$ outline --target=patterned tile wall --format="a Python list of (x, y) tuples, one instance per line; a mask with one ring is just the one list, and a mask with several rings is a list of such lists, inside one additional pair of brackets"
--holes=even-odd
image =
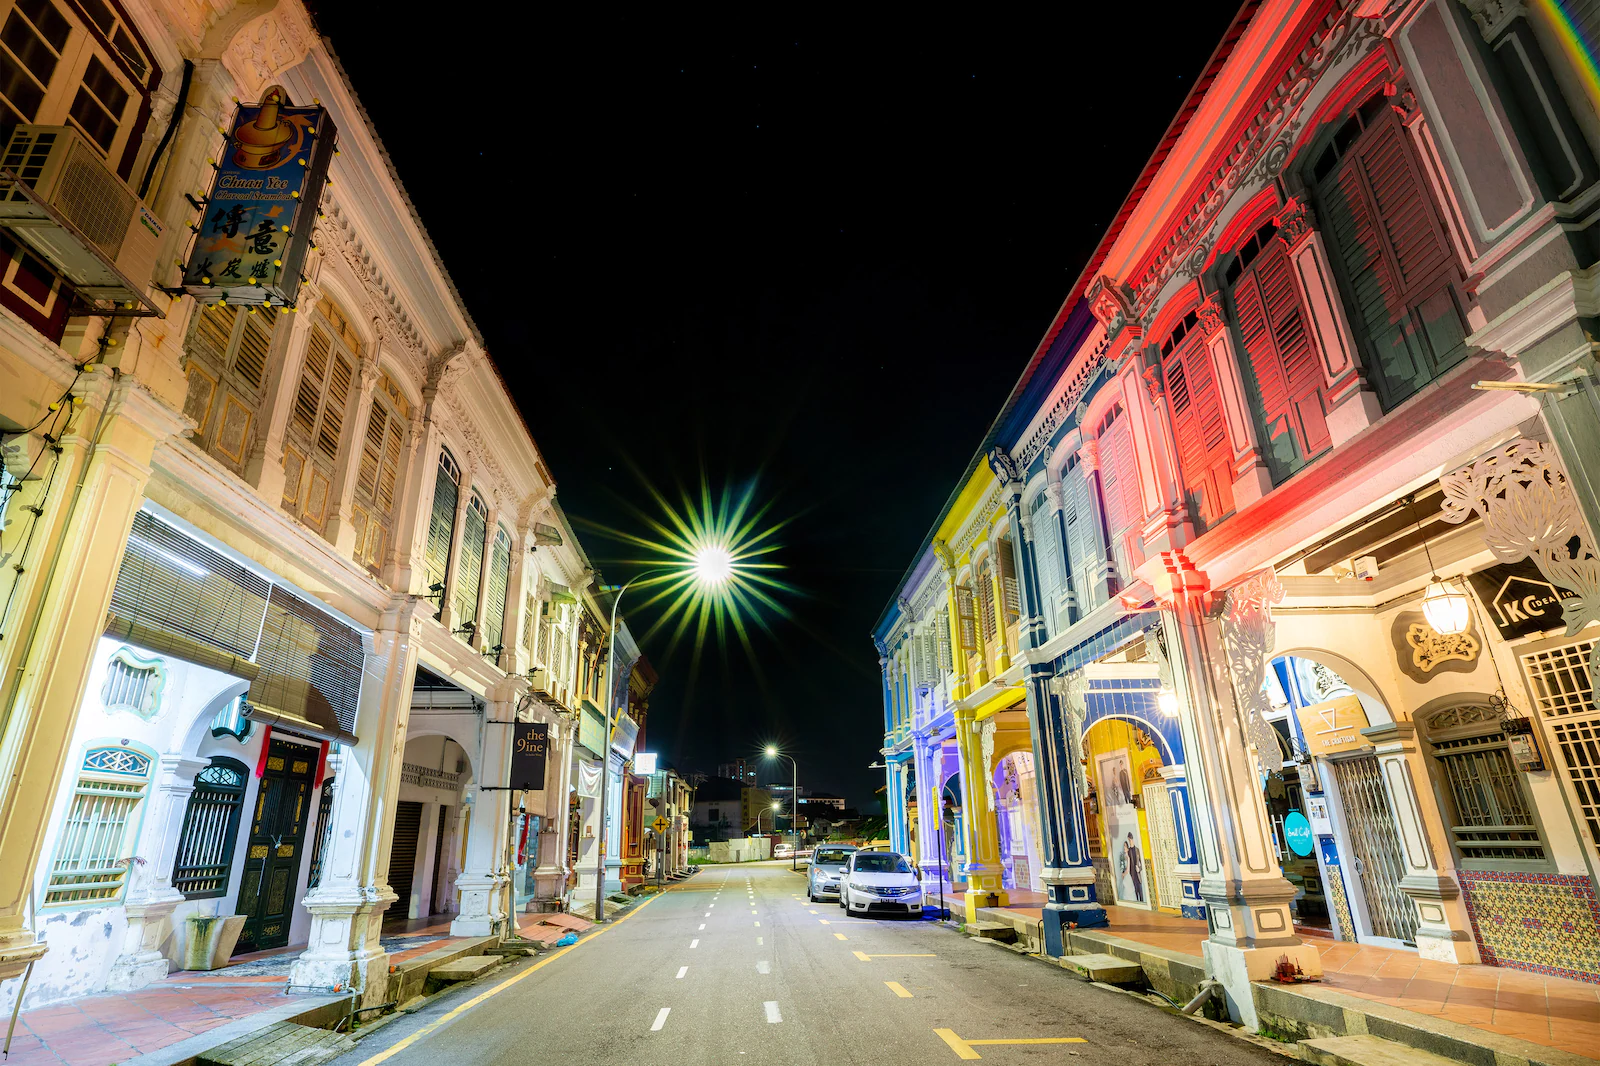
[(1600, 908), (1592, 880), (1583, 876), (1457, 870), (1483, 963), (1600, 983)]

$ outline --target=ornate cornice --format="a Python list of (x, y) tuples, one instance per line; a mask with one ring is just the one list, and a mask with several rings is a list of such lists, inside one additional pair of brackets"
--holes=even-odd
[(1028, 469), (1036, 457), (1048, 446), (1058, 430), (1070, 417), (1106, 362), (1110, 339), (1109, 335), (1099, 342), (1076, 369), (1071, 371), (1064, 388), (1038, 427), (1017, 453), (1017, 466), (1023, 470)]
[(1356, 53), (1381, 42), (1381, 26), (1374, 20), (1356, 17), (1353, 3), (1329, 15), (1292, 62), (1256, 116), (1192, 202), (1189, 209), (1131, 286), (1135, 310), (1149, 310), (1167, 281), (1181, 271), (1192, 277), (1203, 271), (1215, 238), (1211, 227), (1235, 190), (1243, 186), (1272, 181), (1285, 165), (1300, 125), (1300, 111), (1321, 74)]
[(360, 236), (353, 221), (341, 205), (330, 195), (324, 195), (324, 216), (317, 224), (321, 241), (330, 241), (337, 246), (344, 260), (379, 309), (394, 339), (411, 357), (414, 367), (420, 370), (425, 362), (421, 333), (402, 304), (399, 293), (386, 278)]

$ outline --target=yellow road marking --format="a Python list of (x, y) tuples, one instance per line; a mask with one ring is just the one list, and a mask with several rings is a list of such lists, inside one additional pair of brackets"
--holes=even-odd
[(574, 944), (560, 950), (460, 1005), (379, 1053), (363, 1061), (359, 1066), (377, 1066), (464, 1013), (522, 980), (565, 955), (631, 918), (658, 897), (652, 896), (614, 923), (600, 927)]
[(869, 961), (875, 958), (937, 957), (932, 953), (913, 953), (891, 954), (874, 954), (870, 955), (859, 951), (854, 951), (853, 953), (860, 961)]
[(976, 1046), (1009, 1045), (1044, 1045), (1078, 1043), (1086, 1043), (1085, 1038), (1067, 1037), (996, 1039), (963, 1039), (956, 1035), (953, 1030), (937, 1027), (934, 1031), (962, 1060), (979, 1060), (982, 1056), (972, 1049)]
[(897, 982), (887, 981), (886, 986), (900, 998), (914, 998), (910, 992)]
[(814, 915), (820, 913), (814, 910), (810, 910), (807, 912)]
[(824, 919), (819, 920), (819, 924), (830, 925), (831, 921)]
[(836, 937), (835, 938), (841, 941), (845, 941), (848, 939), (846, 935), (841, 933), (836, 933), (832, 934)]

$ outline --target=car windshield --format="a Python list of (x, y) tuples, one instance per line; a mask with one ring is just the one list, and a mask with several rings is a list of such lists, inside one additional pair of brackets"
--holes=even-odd
[(855, 870), (859, 872), (882, 873), (911, 873), (910, 866), (902, 856), (891, 853), (874, 853), (870, 854), (857, 854), (855, 862)]
[(817, 851), (815, 859), (816, 864), (842, 864), (848, 861), (850, 852), (837, 849)]

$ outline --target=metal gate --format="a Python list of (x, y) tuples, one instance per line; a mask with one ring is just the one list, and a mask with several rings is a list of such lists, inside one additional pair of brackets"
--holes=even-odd
[(1353, 851), (1353, 864), (1366, 904), (1372, 934), (1414, 944), (1418, 921), (1415, 903), (1399, 889), (1403, 871), (1399, 842), (1378, 759), (1372, 755), (1332, 761)]
[(1179, 863), (1174, 816), (1170, 795), (1163, 781), (1144, 785), (1143, 798), (1152, 850), (1152, 879), (1155, 889), (1154, 906), (1176, 910), (1181, 908), (1181, 886), (1175, 869)]

